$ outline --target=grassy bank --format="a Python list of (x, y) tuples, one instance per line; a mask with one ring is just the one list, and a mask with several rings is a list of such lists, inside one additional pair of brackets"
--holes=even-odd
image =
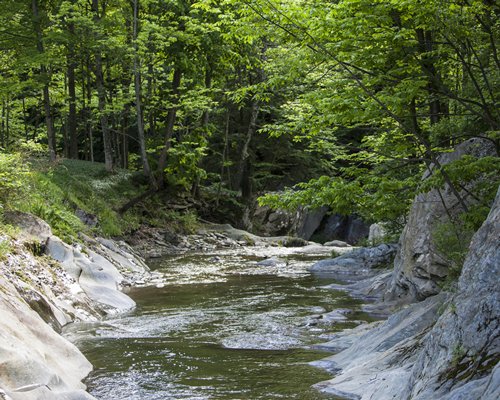
[[(69, 241), (77, 240), (79, 233), (95, 234), (105, 236), (120, 236), (125, 235), (139, 228), (142, 224), (165, 227), (180, 231), (192, 231), (196, 224), (196, 215), (190, 212), (181, 213), (169, 209), (161, 198), (153, 197), (138, 205), (123, 214), (116, 212), (122, 205), (145, 190), (140, 173), (123, 170), (117, 170), (111, 174), (106, 172), (103, 164), (77, 160), (61, 160), (53, 165), (37, 159), (27, 159), (20, 156), (12, 157), (0, 153), (0, 210), (17, 210), (34, 214), (48, 222), (55, 234)], [(4, 226), (2, 231), (9, 230)]]

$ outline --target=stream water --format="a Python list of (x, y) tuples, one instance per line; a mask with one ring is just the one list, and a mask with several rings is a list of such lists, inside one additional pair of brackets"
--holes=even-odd
[[(354, 320), (367, 319), (365, 315), (356, 311), (357, 303), (343, 293), (320, 288), (332, 281), (310, 275), (305, 269), (322, 255), (289, 254), (284, 248), (281, 255), (283, 261), (273, 266), (260, 266), (255, 263), (266, 255), (266, 249), (235, 253), (232, 249), (215, 254), (195, 254), (165, 258), (151, 266), (165, 274), (165, 283), (156, 287), (135, 288), (128, 293), (137, 303), (137, 308), (128, 314), (106, 319), (98, 323), (74, 324), (65, 334), (74, 341), (96, 368), (86, 381), (90, 393), (100, 400), (235, 399), (324, 399), (328, 398), (311, 388), (312, 384), (330, 378), (326, 372), (308, 365), (309, 361), (320, 359), (329, 354), (313, 349), (312, 345), (327, 339), (332, 332), (355, 324)], [(325, 316), (330, 311), (338, 308), (351, 310), (345, 321), (333, 321)]]

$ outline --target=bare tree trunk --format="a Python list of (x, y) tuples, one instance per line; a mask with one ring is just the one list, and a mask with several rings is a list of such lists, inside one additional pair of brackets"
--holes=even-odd
[[(210, 116), (210, 111), (208, 108), (204, 110), (201, 121), (202, 134), (205, 139), (208, 134), (208, 127)], [(211, 89), (212, 85), (212, 68), (208, 65), (205, 72), (205, 89)], [(192, 186), (191, 191), (193, 198), (199, 198), (200, 192), (199, 194), (200, 178), (198, 173)], [(201, 163), (201, 158), (198, 162), (199, 167)]]
[[(230, 114), (230, 110), (228, 105), (226, 113), (226, 119), (224, 135), (224, 145), (222, 153), (221, 167), (220, 176), (220, 180), (218, 186), (215, 204), (217, 208), (219, 205), (219, 201), (222, 188), (224, 170), (226, 166), (227, 154), (228, 150), (229, 134)], [(230, 183), (229, 169), (228, 167), (228, 180)]]
[(0, 144), (3, 149), (5, 149), (5, 121), (6, 107), (6, 103), (4, 99), (2, 102), (2, 107), (0, 136)]
[(5, 133), (6, 140), (5, 141), (5, 147), (7, 151), (10, 147), (10, 105), (9, 98), (7, 98), (6, 106), (6, 110)]
[[(92, 91), (91, 72), (90, 61), (89, 56), (87, 56), (86, 69), (86, 75), (83, 80), (84, 85), (85, 89), (82, 94), (83, 101), (84, 105), (83, 108), (85, 123), (85, 129), (87, 137), (88, 148), (87, 159), (92, 162), (94, 162), (93, 139), (92, 115), (91, 113)], [(82, 72), (84, 69), (83, 64), (82, 66)], [(84, 104), (86, 99), (86, 105)]]
[[(96, 84), (98, 95), (98, 107), (100, 115), (101, 128), (103, 137), (105, 164), (106, 171), (110, 172), (113, 171), (113, 153), (112, 142), (109, 127), (108, 117), (106, 113), (106, 92), (103, 71), (103, 66), (101, 50), (97, 48), (95, 55), (95, 66)], [(101, 18), (99, 15), (99, 0), (92, 0), (92, 7), (94, 14), (94, 22), (98, 23)]]
[(23, 124), (24, 128), (25, 138), (27, 140), (29, 139), (28, 134), (29, 136), (28, 129), (28, 123), (26, 113), (25, 97), (23, 95), (22, 99), (22, 103), (23, 119)]
[[(52, 162), (56, 160), (55, 136), (50, 99), (48, 72), (46, 67), (43, 63), (40, 67), (40, 72), (43, 78), (47, 80), (43, 88), (43, 100), (45, 116), (45, 120), (47, 129), (47, 134), (49, 153), (49, 158)], [(44, 49), (42, 35), (42, 30), (40, 22), (40, 17), (38, 4), (38, 0), (32, 0), (33, 22), (37, 40), (37, 49), (40, 54), (44, 54)]]
[(73, 22), (68, 23), (68, 30), (70, 34), (68, 45), (67, 66), (68, 86), (69, 106), (68, 121), (67, 121), (69, 141), (70, 141), (69, 152), (69, 158), (78, 159), (78, 146), (77, 123), (76, 96), (76, 81), (75, 76), (76, 62), (76, 58), (74, 42), (75, 27)]
[(140, 67), (140, 62), (138, 52), (138, 44), (137, 39), (138, 35), (139, 13), (139, 0), (134, 0), (133, 21), (133, 40), (135, 53), (134, 55), (133, 72), (134, 78), (135, 98), (137, 119), (138, 139), (139, 143), (144, 175), (148, 178), (151, 188), (156, 188), (157, 184), (153, 175), (148, 161), (146, 147), (144, 127), (144, 123), (142, 101), (142, 89)]
[(259, 112), (259, 103), (256, 99), (252, 100), (250, 119), (244, 144), (241, 153), (238, 175), (239, 177), (239, 187), (241, 190), (241, 195), (244, 200), (249, 200), (252, 194), (251, 179), (251, 175), (250, 154), (249, 150), (251, 141), (256, 131), (256, 125)]
[(436, 83), (440, 81), (435, 65), (432, 60), (425, 54), (432, 52), (433, 48), (433, 42), (432, 33), (433, 32), (421, 29), (417, 29), (416, 32), (419, 45), (419, 51), (423, 54), (422, 59), (422, 68), (424, 69), (424, 73), (430, 77), (429, 82), (427, 86), (429, 106), (429, 116), (431, 124), (437, 124), (444, 114), (443, 106), (439, 98), (439, 88)]

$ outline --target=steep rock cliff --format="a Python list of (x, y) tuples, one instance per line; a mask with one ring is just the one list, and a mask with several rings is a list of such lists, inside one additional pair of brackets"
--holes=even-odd
[[(422, 300), (429, 296), (439, 293), (441, 284), (449, 274), (450, 264), (436, 248), (433, 238), (434, 230), (440, 223), (448, 221), (450, 215), (456, 216), (463, 211), (457, 198), (448, 185), (442, 189), (434, 189), (426, 193), (422, 193), (416, 196), (410, 212), (408, 221), (400, 237), (400, 249), (396, 255), (393, 275), (387, 295), (385, 300), (406, 303)], [(470, 155), (477, 158), (496, 154), (494, 145), (490, 141), (479, 139), (471, 139), (457, 146), (454, 152), (442, 154), (439, 158), (441, 165), (445, 165), (466, 155)], [(460, 195), (466, 203), (471, 204), (476, 202), (471, 193), (462, 191)], [(429, 172), (425, 172), (423, 179), (429, 177)]]

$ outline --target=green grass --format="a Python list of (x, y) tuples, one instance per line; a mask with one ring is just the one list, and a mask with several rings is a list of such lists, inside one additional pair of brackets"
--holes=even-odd
[[(165, 200), (158, 196), (154, 196), (137, 205), (122, 215), (116, 211), (128, 201), (147, 190), (140, 173), (120, 169), (112, 173), (105, 172), (104, 164), (77, 160), (64, 160), (55, 165), (39, 160), (30, 160), (31, 172), (26, 180), (24, 193), (9, 204), (9, 208), (31, 213), (36, 215), (48, 222), (55, 234), (69, 242), (77, 240), (79, 233), (96, 234), (109, 237), (125, 235), (138, 228), (141, 224), (169, 228), (175, 232), (193, 233), (198, 226), (196, 213), (190, 212), (180, 212), (169, 210)], [(95, 226), (85, 225), (76, 214), (77, 211), (86, 213), (96, 222)]]
[[(94, 231), (105, 236), (116, 236), (121, 235), (137, 227), (140, 222), (138, 216), (133, 212), (120, 216), (115, 210), (128, 200), (138, 194), (143, 190), (140, 186), (133, 183), (133, 173), (125, 170), (120, 170), (111, 174), (106, 172), (103, 164), (76, 160), (65, 160), (54, 166), (50, 166), (46, 163), (39, 161), (32, 162), (32, 172), (30, 176), (28, 194), (21, 199), (17, 200), (13, 208), (32, 213), (47, 221), (56, 235), (60, 236), (64, 239), (75, 240), (80, 232), (87, 233)], [(96, 226), (91, 228), (83, 223), (75, 214), (78, 209), (94, 217), (97, 222)]]

